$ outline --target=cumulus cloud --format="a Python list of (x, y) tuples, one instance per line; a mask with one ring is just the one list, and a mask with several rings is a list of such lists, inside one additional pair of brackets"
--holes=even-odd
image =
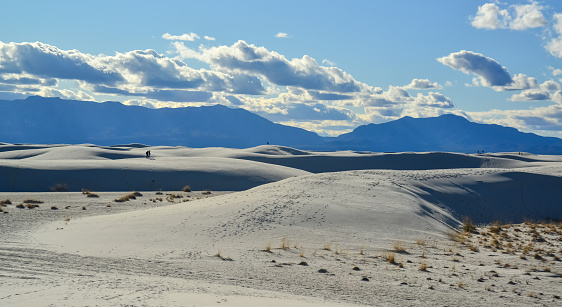
[(215, 38), (210, 36), (204, 36), (204, 39), (210, 41), (215, 41)]
[(124, 80), (123, 76), (117, 71), (113, 71), (106, 67), (101, 66), (96, 63), (96, 58), (90, 55), (84, 54), (76, 50), (65, 51), (53, 46), (38, 42), (32, 43), (6, 43), (0, 42), (0, 73), (23, 74), (27, 74), (42, 78), (47, 78), (72, 79), (86, 81), (92, 83), (112, 85), (116, 84)]
[(451, 108), (455, 107), (453, 103), (450, 98), (445, 96), (441, 93), (429, 92), (428, 95), (423, 95), (419, 92), (416, 98), (415, 96), (414, 102), (416, 105), (424, 107), (445, 108)]
[(289, 60), (277, 52), (270, 51), (263, 47), (257, 47), (244, 41), (239, 41), (231, 46), (223, 46), (208, 48), (202, 48), (198, 51), (189, 48), (179, 42), (174, 43), (179, 55), (185, 58), (194, 58), (212, 65), (217, 70), (229, 73), (235, 73), (250, 74), (264, 77), (272, 84), (282, 86), (291, 86), (314, 90), (321, 90), (342, 93), (357, 92), (371, 88), (355, 80), (351, 75), (336, 67), (324, 67), (317, 64), (316, 60), (306, 55), (301, 58)]
[(92, 96), (82, 91), (75, 92), (70, 90), (64, 89), (60, 90), (51, 88), (42, 88), (37, 94), (44, 97), (58, 97), (64, 99), (72, 100), (91, 101), (96, 100)]
[(523, 30), (529, 28), (533, 28), (542, 27), (548, 24), (544, 17), (541, 11), (543, 8), (543, 6), (537, 4), (537, 2), (532, 2), (531, 4), (523, 5), (515, 5), (515, 17), (510, 23), (510, 29), (517, 30)]
[(276, 34), (275, 37), (280, 38), (288, 38), (289, 36), (288, 34), (283, 32), (280, 32)]
[(502, 66), (492, 58), (486, 57), (484, 55), (470, 51), (462, 50), (462, 51), (454, 53), (444, 57), (438, 58), (437, 61), (454, 69), (459, 70), (467, 74), (474, 74), (479, 76), (482, 85), (491, 87), (494, 86), (505, 86), (515, 82), (512, 78), (505, 67)]
[(403, 87), (403, 88), (408, 89), (441, 89), (442, 87), (439, 83), (435, 82), (431, 82), (430, 80), (426, 79), (413, 79), (409, 85)]
[(553, 56), (560, 58), (562, 58), (562, 13), (557, 13), (559, 14), (554, 14), (553, 18), (555, 22), (553, 26), (554, 31), (555, 31), (558, 36), (554, 38), (547, 43), (546, 48)]
[(514, 30), (524, 30), (530, 28), (542, 27), (548, 24), (542, 12), (544, 7), (533, 1), (529, 4), (521, 5), (512, 5), (512, 14), (506, 9), (501, 9), (496, 3), (487, 3), (479, 7), (476, 14), (472, 19), (471, 23), (473, 27), (483, 29), (504, 29), (508, 28)]
[(529, 89), (531, 90), (527, 90), (520, 92), (522, 93), (512, 95), (510, 99), (512, 101), (535, 101), (546, 100), (550, 100), (550, 94), (549, 92), (538, 89)]
[(168, 33), (163, 34), (162, 37), (163, 38), (167, 40), (184, 41), (193, 41), (196, 39), (200, 39), (200, 37), (196, 34), (192, 32), (188, 34), (176, 35), (172, 35)]
[(510, 18), (508, 10), (501, 10), (496, 4), (492, 3), (486, 3), (478, 8), (476, 15), (472, 20), (472, 26), (476, 28), (491, 29), (498, 29), (505, 28), (508, 23)]

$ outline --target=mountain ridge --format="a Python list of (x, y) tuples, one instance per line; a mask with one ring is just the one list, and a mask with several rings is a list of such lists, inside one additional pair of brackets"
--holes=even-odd
[(0, 100), (0, 112), (3, 116), (3, 124), (0, 129), (0, 143), (79, 144), (88, 143), (104, 145), (139, 143), (149, 145), (168, 145), (172, 146), (248, 148), (269, 143), (302, 149), (323, 151), (346, 150), (384, 152), (417, 152), (438, 151), (471, 153), (479, 151), (494, 152), (529, 152), (539, 154), (562, 154), (562, 139), (521, 132), (514, 128), (491, 124), (474, 123), (463, 117), (451, 114), (442, 115), (438, 117), (420, 118), (404, 117), (387, 123), (362, 125), (337, 137), (323, 138), (312, 132), (299, 128), (277, 124), (252, 112), (239, 108), (231, 108), (221, 105), (195, 107), (151, 109), (139, 106), (129, 106), (110, 101), (100, 103), (95, 102), (31, 96), (20, 100)]

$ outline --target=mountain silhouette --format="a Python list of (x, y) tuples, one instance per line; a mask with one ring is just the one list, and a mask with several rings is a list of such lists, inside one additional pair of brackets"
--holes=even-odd
[(562, 154), (562, 139), (551, 137), (545, 137), (530, 133), (523, 133), (514, 128), (491, 124), (482, 124), (471, 122), (465, 118), (451, 114), (446, 114), (438, 117), (426, 118), (420, 118), (404, 117), (394, 121), (380, 124), (371, 124), (360, 126), (350, 132), (333, 139), (330, 144), (337, 148), (346, 148), (352, 150), (360, 150), (393, 152), (414, 151), (442, 151), (471, 153), (484, 150), (486, 152), (528, 152), (540, 154)]
[(163, 145), (197, 147), (210, 147), (215, 146), (237, 148), (248, 148), (269, 143), (297, 147), (302, 147), (309, 144), (321, 144), (325, 141), (316, 134), (303, 129), (277, 124), (243, 109), (232, 109), (221, 105), (197, 107), (152, 109), (136, 106), (127, 106), (117, 102), (107, 102), (101, 103), (32, 96), (22, 100), (0, 101), (0, 112), (3, 121), (0, 131), (0, 142), (13, 143), (40, 143), (47, 144), (64, 143), (69, 144), (92, 143), (100, 145), (108, 145), (138, 143), (149, 145)]
[(67, 100), (32, 96), (22, 100), (0, 100), (0, 112), (2, 119), (0, 130), (0, 142), (10, 143), (69, 144), (91, 143), (101, 145), (109, 145), (139, 143), (149, 145), (166, 145), (175, 146), (249, 148), (267, 143), (311, 150), (347, 150), (380, 152), (437, 151), (472, 153), (479, 151), (492, 152), (528, 152), (538, 154), (562, 154), (562, 139), (521, 132), (514, 128), (490, 124), (482, 124), (471, 122), (462, 117), (450, 114), (429, 118), (416, 118), (406, 117), (386, 123), (359, 126), (351, 132), (332, 138), (323, 138), (312, 132), (299, 128), (276, 124), (260, 116), (243, 109), (232, 109), (221, 105), (197, 107), (152, 109), (136, 106), (127, 106), (117, 102), (98, 102)]

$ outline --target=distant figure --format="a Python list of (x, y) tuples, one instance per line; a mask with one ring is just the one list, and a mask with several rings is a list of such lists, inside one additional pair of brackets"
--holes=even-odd
[(145, 153), (146, 155), (147, 160), (149, 157), (149, 151), (146, 151)]
[(149, 149), (148, 154), (149, 159), (151, 156), (151, 152)]
[(269, 145), (269, 142), (267, 142), (267, 145)]
[(480, 154), (480, 151), (478, 149), (478, 154)]

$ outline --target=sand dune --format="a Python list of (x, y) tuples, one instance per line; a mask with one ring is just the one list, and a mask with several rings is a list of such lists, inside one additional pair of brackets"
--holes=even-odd
[[(201, 306), (224, 303), (239, 307), (250, 302), (277, 305), (307, 304), (311, 306), (348, 304), (371, 305), (475, 305), (484, 301), (495, 304), (557, 304), (556, 293), (561, 288), (562, 264), (545, 259), (558, 255), (560, 248), (555, 232), (543, 235), (545, 247), (535, 247), (546, 256), (538, 260), (520, 258), (517, 254), (482, 246), (481, 251), (448, 239), (461, 225), (462, 217), (470, 217), (478, 226), (497, 221), (506, 223), (562, 218), (562, 157), (512, 153), (472, 155), (444, 153), (411, 153), (313, 152), (277, 146), (262, 146), (246, 149), (125, 146), (104, 147), (86, 145), (0, 145), (1, 190), (42, 191), (55, 182), (69, 182), (72, 190), (86, 187), (102, 191), (99, 198), (89, 199), (80, 193), (0, 193), (0, 198), (11, 198), (14, 202), (3, 217), (15, 226), (3, 225), (4, 237), (0, 252), (4, 267), (17, 266), (15, 271), (0, 271), (7, 286), (0, 293), (0, 301), (21, 305), (37, 301), (48, 286), (61, 295), (71, 291), (71, 301), (87, 304), (123, 304), (182, 305), (188, 302)], [(36, 209), (12, 209), (26, 197), (40, 198), (49, 204)], [(124, 192), (103, 191), (143, 190), (143, 196), (122, 204), (112, 201)], [(185, 183), (200, 188), (238, 192), (206, 195), (199, 192), (177, 192)], [(24, 277), (40, 278), (27, 284), (38, 289), (21, 296), (14, 296)], [(76, 289), (97, 281), (113, 285), (86, 295)], [(42, 273), (35, 274), (16, 259), (22, 259)], [(397, 261), (389, 264), (387, 259), (389, 252), (396, 253)], [(157, 194), (157, 184), (174, 191)], [(71, 203), (66, 210), (48, 210), (52, 203), (60, 208)], [(153, 160), (143, 157), (146, 150), (152, 150)], [(493, 283), (484, 285), (481, 280), (485, 275)], [(160, 286), (146, 286), (149, 280), (157, 281)], [(125, 286), (116, 281), (124, 278), (129, 281)], [(60, 299), (51, 298), (54, 304), (62, 303)], [(27, 230), (8, 231), (19, 226)], [(147, 180), (156, 178), (153, 187)], [(522, 290), (532, 294), (522, 297)], [(504, 237), (518, 235), (512, 231)]]

